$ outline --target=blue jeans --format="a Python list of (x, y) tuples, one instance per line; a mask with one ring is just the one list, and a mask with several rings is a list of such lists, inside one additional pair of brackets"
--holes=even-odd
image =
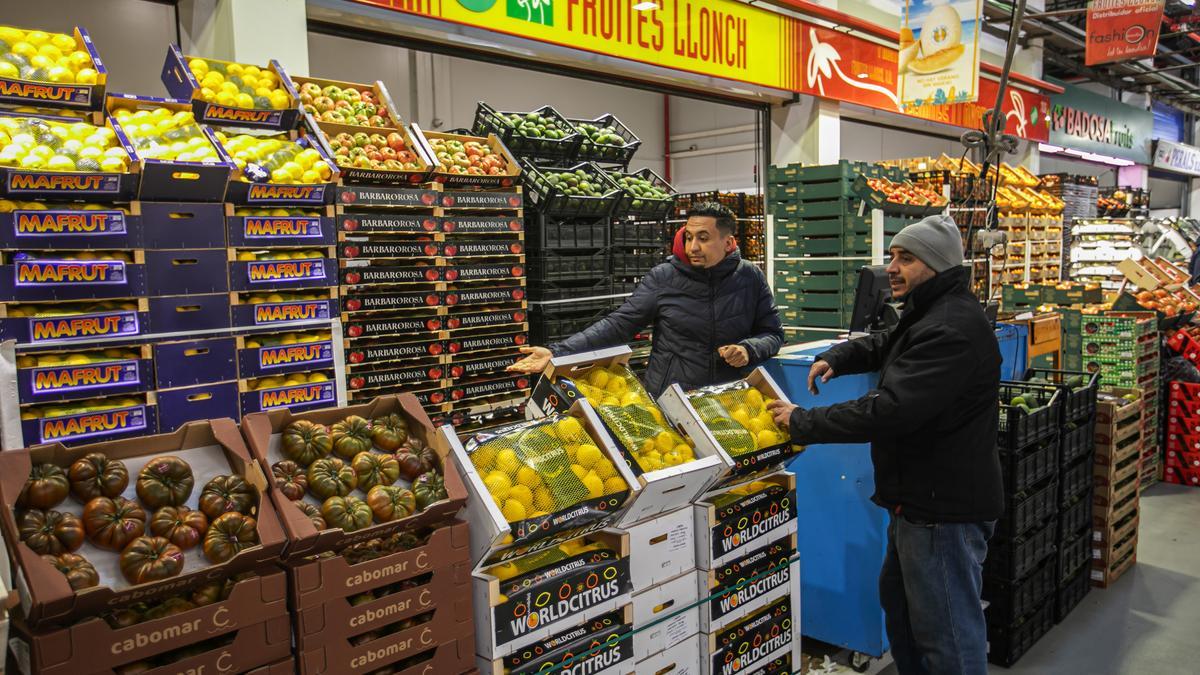
[(987, 675), (987, 633), (984, 613), (981, 607), (982, 571), (987, 551), (987, 542), (995, 528), (995, 521), (979, 523), (927, 523), (892, 514), (888, 530), (888, 547), (879, 582), (881, 602), (885, 613), (885, 623), (893, 657), (900, 675)]

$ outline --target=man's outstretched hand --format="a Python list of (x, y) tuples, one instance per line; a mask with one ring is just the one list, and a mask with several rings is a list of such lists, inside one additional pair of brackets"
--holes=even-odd
[(821, 383), (826, 383), (835, 376), (833, 369), (827, 362), (818, 359), (811, 368), (808, 379), (808, 387), (810, 392), (815, 395), (820, 394), (816, 384), (816, 380), (819, 376)]
[(521, 347), (520, 352), (528, 356), (509, 366), (506, 371), (527, 374), (541, 373), (549, 363), (552, 357), (551, 351), (547, 348), (535, 346)]
[(740, 345), (727, 345), (719, 348), (718, 353), (727, 364), (733, 367), (743, 367), (749, 364), (749, 357), (747, 349)]
[(771, 414), (777, 426), (785, 430), (788, 429), (791, 413), (799, 406), (782, 401), (777, 400), (768, 404), (767, 409)]

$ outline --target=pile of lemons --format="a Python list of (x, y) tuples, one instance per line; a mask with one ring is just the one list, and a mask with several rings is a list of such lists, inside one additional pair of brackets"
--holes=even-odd
[(221, 161), (217, 151), (195, 120), (192, 110), (173, 111), (165, 107), (157, 107), (149, 109), (133, 110), (127, 108), (118, 108), (112, 111), (112, 115), (117, 121), (137, 150), (138, 155), (144, 159), (155, 159), (212, 163)]
[(239, 169), (244, 169), (249, 164), (256, 164), (269, 172), (272, 183), (296, 183), (307, 184), (327, 182), (331, 179), (332, 169), (316, 149), (304, 147), (284, 136), (270, 136), (266, 137), (243, 134), (230, 137), (218, 131), (217, 138)]
[(67, 316), (93, 312), (122, 311), (135, 311), (139, 309), (137, 302), (121, 301), (105, 301), (92, 303), (65, 303), (17, 305), (7, 305), (7, 318), (43, 318)]
[(71, 35), (33, 30), (26, 31), (12, 26), (0, 26), (0, 78), (67, 84), (96, 85), (99, 76), (90, 53)]
[(110, 128), (95, 126), (82, 121), (70, 123), (31, 117), (0, 117), (0, 166), (58, 171), (113, 172), (127, 172), (128, 153), (116, 143), (116, 133)]
[(272, 109), (279, 110), (294, 107), (294, 103), (279, 78), (273, 71), (249, 65), (196, 58), (188, 58), (188, 68), (200, 85), (199, 98), (209, 103), (246, 109)]
[[(544, 452), (547, 467), (555, 467), (544, 474), (523, 462), (514, 449), (512, 440), (503, 437), (482, 444), (470, 454), (471, 461), (507, 522), (516, 523), (530, 518), (546, 516), (569, 507), (585, 499), (593, 499), (627, 490), (628, 486), (610, 459), (606, 456), (575, 417), (564, 417), (539, 423), (521, 433), (542, 432), (559, 446), (531, 448), (531, 451)], [(565, 477), (561, 472), (562, 462), (555, 460), (554, 455), (560, 448), (565, 454), (574, 477)], [(581, 494), (578, 488), (581, 483), (587, 494)]]
[(255, 251), (243, 250), (237, 252), (237, 261), (271, 261), (319, 259), (324, 257), (325, 253), (319, 249), (309, 250)]
[(689, 440), (684, 438), (668, 425), (662, 412), (630, 371), (622, 364), (607, 367), (595, 366), (574, 381), (576, 385), (640, 466), (646, 472), (677, 466), (695, 460), (695, 454)]
[[(715, 430), (724, 431), (722, 424), (728, 424), (727, 420), (732, 420), (743, 428), (758, 450), (789, 442), (790, 436), (789, 431), (780, 428), (766, 407), (775, 400), (765, 396), (755, 387), (746, 387), (711, 395), (691, 396), (692, 402), (705, 425)], [(745, 454), (742, 452), (735, 452), (729, 447), (725, 448), (733, 454)]]
[(142, 356), (139, 351), (131, 349), (111, 348), (100, 351), (30, 355), (18, 356), (17, 361), (18, 368), (49, 367), (83, 365), (113, 361), (138, 359)]
[(329, 376), (322, 372), (313, 372), (311, 373), (296, 373), (283, 376), (275, 376), (249, 380), (248, 385), (251, 390), (262, 390), (290, 386), (297, 386), (305, 384), (325, 382), (330, 380)]
[(25, 420), (60, 417), (78, 414), (104, 411), (141, 405), (145, 403), (143, 399), (136, 397), (120, 397), (118, 398), (98, 398), (65, 403), (50, 404), (26, 408), (21, 411), (21, 419)]

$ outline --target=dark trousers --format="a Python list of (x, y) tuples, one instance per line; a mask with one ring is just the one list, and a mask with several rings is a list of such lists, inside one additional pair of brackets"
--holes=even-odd
[(995, 528), (995, 521), (980, 523), (927, 523), (893, 515), (889, 524), (887, 552), (880, 577), (880, 593), (891, 650), (900, 675), (987, 675), (987, 634), (984, 613), (981, 607), (982, 571), (987, 551), (987, 542)]

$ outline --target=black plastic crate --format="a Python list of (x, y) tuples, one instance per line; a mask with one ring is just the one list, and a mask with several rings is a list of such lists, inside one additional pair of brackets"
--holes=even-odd
[(1092, 502), (1091, 491), (1086, 491), (1072, 502), (1061, 506), (1058, 517), (1058, 531), (1057, 538), (1060, 542), (1069, 540), (1078, 534), (1090, 534), (1092, 523)]
[(531, 304), (530, 309), (530, 327), (531, 339), (535, 344), (546, 345), (571, 336), (606, 316), (611, 311), (607, 300), (586, 300), (578, 302), (547, 304)]
[[(613, 114), (606, 114), (591, 120), (570, 118), (569, 120), (580, 132), (581, 139), (576, 156), (581, 160), (592, 161), (605, 165), (615, 165), (626, 169), (641, 144), (641, 140)], [(582, 126), (589, 124), (599, 128), (611, 128), (615, 134), (622, 139), (624, 145), (606, 144), (597, 144), (582, 132)]]
[(1089, 533), (1077, 535), (1074, 539), (1059, 544), (1056, 559), (1056, 574), (1055, 583), (1058, 585), (1066, 582), (1082, 567), (1088, 564), (1091, 554), (1092, 537)]
[[(544, 106), (528, 113), (498, 111), (486, 103), (478, 102), (473, 128), (475, 135), (485, 136), (489, 133), (494, 133), (505, 145), (510, 152), (519, 158), (532, 158), (546, 160), (572, 160), (576, 158), (583, 138), (572, 123), (550, 106)], [(513, 115), (525, 116), (531, 113), (535, 113), (553, 118), (564, 125), (568, 131), (567, 136), (559, 139), (521, 135), (516, 125), (508, 120)]]
[[(1062, 395), (1062, 421), (1067, 422), (1083, 420), (1092, 417), (1096, 411), (1097, 399), (1100, 383), (1100, 374), (1083, 371), (1042, 369), (1032, 368), (1026, 371), (1024, 379), (1039, 378), (1059, 388)], [(1077, 387), (1071, 387), (1072, 381), (1078, 383)]]
[[(1012, 450), (1020, 450), (1056, 434), (1060, 427), (1061, 411), (1061, 394), (1054, 385), (1041, 385), (1032, 383), (1001, 381), (999, 389), (999, 428), (998, 441), (1001, 448)], [(1018, 397), (1024, 400), (1031, 410), (1027, 412), (1018, 405), (1011, 405)], [(1035, 408), (1034, 403), (1042, 404)]]
[(1058, 486), (1056, 481), (1050, 480), (1042, 486), (1006, 497), (1006, 512), (997, 525), (996, 534), (1009, 539), (1025, 533), (1056, 514), (1058, 507)]
[(1091, 417), (1085, 420), (1069, 422), (1065, 424), (1061, 433), (1062, 447), (1059, 460), (1061, 466), (1065, 467), (1081, 457), (1090, 453), (1094, 449), (1095, 429), (1095, 418)]
[(1004, 538), (998, 535), (993, 537), (989, 545), (988, 555), (985, 564), (985, 574), (998, 579), (1016, 580), (1025, 577), (1043, 561), (1054, 554), (1057, 523), (1052, 520), (1038, 528), (1013, 538)]
[(1028, 576), (1016, 581), (1010, 581), (985, 577), (983, 583), (982, 598), (990, 603), (985, 613), (988, 624), (1002, 626), (1011, 625), (1038, 608), (1057, 588), (1055, 575), (1056, 568), (1054, 559), (1047, 559), (1039, 565)]
[(1055, 598), (1050, 598), (1040, 607), (1014, 624), (1006, 626), (988, 626), (989, 661), (1003, 667), (1009, 667), (1016, 663), (1025, 653), (1053, 627), (1055, 616)]
[[(607, 177), (615, 184), (622, 189), (623, 197), (613, 212), (614, 217), (631, 216), (639, 218), (658, 219), (668, 219), (675, 210), (675, 189), (655, 172), (647, 167), (639, 171), (628, 174), (623, 174), (619, 172), (608, 172)], [(656, 187), (665, 190), (669, 196), (662, 199), (650, 199), (637, 196), (627, 188), (621, 185), (620, 178), (625, 175), (629, 175), (644, 179)]]
[(1062, 584), (1056, 595), (1056, 622), (1060, 623), (1077, 607), (1092, 588), (1090, 580), (1090, 566), (1085, 566), (1076, 572), (1074, 576)]
[(611, 260), (609, 250), (602, 250), (597, 252), (568, 250), (566, 251), (545, 251), (528, 258), (529, 276), (528, 284), (533, 285), (541, 281), (557, 282), (568, 281), (599, 281), (608, 277)]
[[(533, 209), (547, 216), (562, 218), (609, 218), (627, 194), (617, 184), (611, 181), (605, 172), (590, 162), (581, 163), (566, 167), (540, 167), (527, 160), (520, 160), (523, 169), (522, 180), (527, 190), (527, 204)], [(601, 196), (572, 195), (565, 192), (560, 180), (556, 181), (550, 174), (572, 172), (578, 180), (600, 189)]]
[(1058, 454), (1059, 450), (1057, 437), (1041, 440), (1037, 445), (1020, 450), (1000, 450), (999, 454), (1005, 490), (1009, 494), (1017, 494), (1041, 482), (1058, 471)]
[(612, 255), (612, 273), (615, 278), (639, 278), (644, 276), (653, 268), (664, 261), (666, 256), (661, 252), (652, 250), (643, 251), (613, 250)]
[(615, 246), (650, 248), (656, 247), (665, 251), (668, 239), (667, 230), (663, 223), (658, 221), (636, 221), (622, 220), (613, 223), (612, 228), (611, 242)]
[(553, 283), (549, 282), (531, 283), (528, 287), (528, 295), (531, 301), (538, 302), (565, 301), (580, 302), (594, 298), (603, 298), (605, 302), (609, 302), (612, 294), (612, 283), (610, 277), (594, 281)]
[(610, 230), (608, 218), (585, 220), (565, 220), (533, 214), (526, 217), (526, 229), (529, 240), (529, 250), (534, 251), (548, 249), (599, 249), (608, 247)]
[(1092, 477), (1093, 467), (1092, 454), (1088, 453), (1074, 464), (1063, 469), (1059, 479), (1060, 491), (1059, 502), (1063, 505), (1070, 503), (1077, 497), (1091, 490), (1093, 483)]

